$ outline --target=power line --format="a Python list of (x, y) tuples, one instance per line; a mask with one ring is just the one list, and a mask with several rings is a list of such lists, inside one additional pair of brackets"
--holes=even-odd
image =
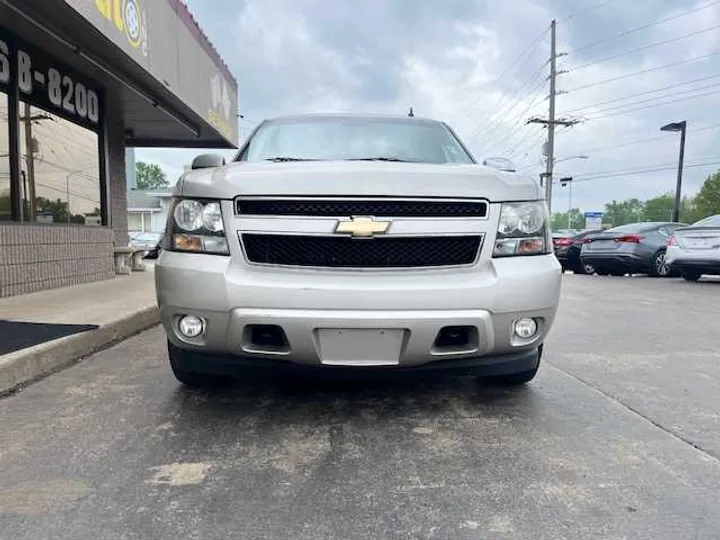
[[(59, 188), (55, 186), (50, 185), (38, 182), (35, 182), (36, 185), (61, 193), (68, 195), (68, 192), (66, 189)], [(69, 193), (77, 198), (83, 199), (90, 202), (98, 204), (101, 202), (99, 200), (95, 200), (80, 194), (76, 192), (70, 191)]]
[[(528, 152), (518, 152), (519, 148), (523, 148), (523, 150), (528, 149), (531, 145), (527, 144), (523, 145), (526, 141), (529, 143), (536, 144), (538, 135), (543, 136), (544, 134), (544, 129), (540, 128), (538, 131), (537, 129), (533, 135), (533, 130), (529, 130), (526, 134), (513, 148), (508, 154), (510, 157), (514, 156), (518, 154), (523, 155)], [(529, 141), (526, 140), (530, 137)]]
[[(487, 148), (494, 148), (501, 150), (501, 145), (506, 142), (509, 143), (515, 136), (519, 132), (527, 125), (525, 122), (518, 122), (518, 126), (514, 129), (510, 131), (496, 143)], [(530, 103), (530, 105), (523, 110), (524, 111), (516, 116), (514, 121), (518, 121), (525, 117), (532, 109), (546, 99), (546, 97), (541, 95)]]
[(720, 25), (717, 25), (709, 28), (693, 32), (677, 37), (657, 42), (610, 56), (596, 60), (568, 69), (568, 72), (573, 72), (611, 60), (643, 51), (667, 44), (675, 42), (719, 29)]
[(578, 16), (578, 15), (582, 15), (590, 11), (593, 11), (609, 4), (615, 0), (606, 0), (604, 1), (589, 7), (573, 12), (563, 18), (567, 19), (571, 19)]
[(666, 22), (680, 18), (688, 15), (708, 8), (720, 3), (720, 0), (716, 0), (702, 6), (662, 19), (656, 21), (630, 30), (625, 31), (603, 39), (571, 50), (566, 54), (576, 53), (608, 42), (640, 31), (655, 26), (662, 24)]
[(575, 92), (608, 83), (652, 72), (679, 65), (685, 64), (719, 55), (720, 51), (714, 51), (714, 52), (671, 63), (639, 71), (629, 73), (624, 75), (602, 80), (597, 82), (573, 88), (566, 92)]
[[(629, 141), (609, 146), (599, 147), (580, 151), (577, 153), (586, 154), (594, 154), (603, 152), (628, 146), (650, 142), (654, 142), (662, 140), (671, 140), (667, 137), (660, 136), (656, 137)], [(694, 128), (688, 133), (695, 133), (712, 130), (720, 128), (720, 124), (713, 125), (699, 128)]]
[[(692, 95), (660, 103), (655, 103), (625, 110), (611, 112), (597, 116), (591, 116), (583, 120), (586, 121), (590, 121), (620, 115), (622, 115), (641, 110), (652, 108), (661, 107), (688, 100), (702, 97), (713, 96), (717, 96), (717, 91), (703, 93)], [(653, 100), (645, 100), (649, 102)], [(639, 102), (635, 104), (642, 103)]]
[[(669, 170), (677, 170), (677, 163), (671, 164), (665, 164), (652, 167), (644, 167), (622, 170), (613, 170), (594, 173), (582, 174), (575, 175), (572, 182), (584, 182), (599, 179), (619, 177), (640, 175)], [(713, 161), (685, 164), (684, 168), (693, 168), (720, 165), (720, 156), (713, 156), (715, 157), (699, 158), (697, 159), (714, 159), (717, 161)]]
[[(507, 100), (512, 104), (508, 109), (503, 109), (490, 117), (489, 121), (485, 124), (479, 124), (473, 131), (468, 139), (469, 143), (476, 139), (484, 127), (486, 133), (481, 141), (486, 142), (488, 136), (491, 136), (495, 128), (501, 124), (509, 115), (512, 110), (520, 103), (522, 98), (514, 101), (509, 101), (515, 99), (525, 88), (537, 81), (545, 69), (545, 64), (529, 79), (529, 82), (519, 88)], [(540, 81), (538, 88), (542, 85), (544, 81)]]
[[(592, 114), (608, 112), (644, 104), (653, 102), (653, 101), (666, 99), (671, 97), (689, 94), (693, 94), (691, 97), (700, 96), (706, 94), (694, 94), (696, 92), (720, 86), (720, 83), (713, 83), (715, 84), (706, 85), (699, 87), (671, 93), (628, 103), (617, 105), (596, 110), (591, 113)], [(681, 101), (682, 99), (671, 100), (666, 103), (672, 103), (676, 101)]]
[[(542, 94), (534, 99), (523, 111), (514, 117), (513, 121), (518, 122), (518, 126), (514, 129), (508, 132), (507, 134), (494, 144), (488, 145), (488, 148), (496, 148), (506, 141), (512, 138), (517, 132), (523, 128), (526, 124), (518, 121), (526, 116), (528, 112), (529, 112), (542, 101), (547, 98)], [(505, 119), (509, 116), (510, 111), (498, 122), (498, 125), (502, 124)], [(544, 84), (544, 81), (540, 82)]]
[[(525, 129), (520, 138), (510, 143), (514, 136), (509, 139), (507, 144), (506, 155), (514, 155), (517, 150), (524, 144), (529, 137), (533, 136), (542, 135), (544, 131), (543, 128), (538, 129)], [(522, 128), (528, 127), (524, 122), (520, 127), (515, 130), (517, 132), (521, 132)], [(535, 127), (538, 128), (537, 124)]]
[(661, 92), (668, 89), (674, 89), (678, 87), (683, 86), (697, 82), (720, 78), (720, 74), (716, 74), (709, 76), (695, 79), (683, 82), (680, 82), (671, 84), (651, 90), (637, 93), (617, 98), (596, 103), (575, 109), (571, 109), (564, 112), (567, 114), (584, 110), (607, 104), (615, 103), (619, 101), (624, 101), (632, 98)]
[[(495, 86), (506, 74), (510, 72), (515, 65), (529, 52), (534, 50), (539, 44), (549, 31), (551, 27), (548, 27), (535, 39), (531, 43), (514, 61), (493, 80), (484, 84), (480, 88), (486, 88), (490, 86)], [(473, 108), (479, 101), (483, 94), (480, 92), (468, 107), (469, 108)], [(525, 65), (531, 57), (530, 55), (522, 65)], [(496, 107), (502, 100), (502, 98), (495, 103)], [(468, 75), (463, 78), (466, 79), (470, 76)]]

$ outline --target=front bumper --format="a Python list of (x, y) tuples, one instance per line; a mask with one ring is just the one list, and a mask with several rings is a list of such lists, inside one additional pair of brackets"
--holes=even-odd
[(416, 374), (420, 375), (440, 371), (445, 375), (467, 375), (485, 377), (502, 376), (529, 371), (537, 368), (541, 359), (543, 346), (508, 354), (465, 358), (413, 365), (404, 365), (379, 369), (301, 364), (285, 360), (276, 360), (271, 362), (261, 359), (249, 357), (222, 355), (210, 353), (184, 350), (181, 357), (177, 353), (177, 349), (173, 350), (174, 345), (170, 345), (170, 354), (176, 356), (172, 359), (176, 366), (185, 372), (226, 376), (235, 376), (245, 373), (256, 375), (273, 375), (277, 374), (323, 376), (356, 378), (363, 375), (402, 376)]
[[(447, 270), (348, 272), (238, 267), (230, 258), (162, 251), (155, 271), (158, 299), (162, 321), (171, 344), (185, 351), (204, 354), (206, 358), (225, 358), (226, 365), (249, 360), (279, 366), (289, 363), (318, 367), (334, 366), (412, 368), (431, 363), (451, 367), (452, 362), (493, 363), (491, 357), (505, 357), (509, 361), (518, 355), (528, 360), (543, 342), (553, 323), (559, 299), (561, 279), (560, 266), (553, 255), (484, 261), (474, 268)], [(254, 325), (272, 325), (282, 328), (288, 347), (272, 350), (259, 348), (249, 340), (248, 328)], [(436, 339), (441, 328), (448, 327), (471, 327), (471, 339), (463, 346), (449, 349), (436, 347)], [(177, 322), (183, 314), (204, 318), (206, 325), (203, 334), (194, 340), (181, 337)], [(523, 340), (513, 334), (514, 320), (535, 317), (539, 329), (532, 338)]]

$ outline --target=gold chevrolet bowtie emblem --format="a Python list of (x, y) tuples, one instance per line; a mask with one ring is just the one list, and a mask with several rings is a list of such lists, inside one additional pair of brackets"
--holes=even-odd
[(348, 234), (353, 237), (362, 238), (368, 238), (378, 234), (382, 234), (387, 232), (391, 223), (390, 221), (377, 221), (371, 217), (353, 217), (349, 220), (341, 220), (336, 224), (335, 232), (339, 234)]

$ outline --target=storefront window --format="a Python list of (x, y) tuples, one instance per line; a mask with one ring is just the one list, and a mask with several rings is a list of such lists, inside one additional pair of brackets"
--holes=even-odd
[(101, 219), (98, 137), (96, 133), (35, 106), (20, 102), (20, 124), (22, 220), (28, 222), (100, 225)]
[(8, 104), (7, 95), (0, 91), (0, 221), (11, 220), (10, 171), (9, 155)]

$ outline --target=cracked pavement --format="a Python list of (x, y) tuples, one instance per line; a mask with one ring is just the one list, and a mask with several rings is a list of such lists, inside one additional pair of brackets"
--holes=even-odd
[(0, 401), (0, 540), (76, 539), (380, 539), (720, 539), (720, 339), (716, 333), (720, 280), (696, 283), (646, 278), (611, 278), (565, 275), (561, 308), (538, 377), (524, 389), (495, 388), (462, 377), (352, 382), (295, 380), (245, 381), (224, 389), (193, 391), (179, 387), (168, 368), (162, 330), (154, 328)]

